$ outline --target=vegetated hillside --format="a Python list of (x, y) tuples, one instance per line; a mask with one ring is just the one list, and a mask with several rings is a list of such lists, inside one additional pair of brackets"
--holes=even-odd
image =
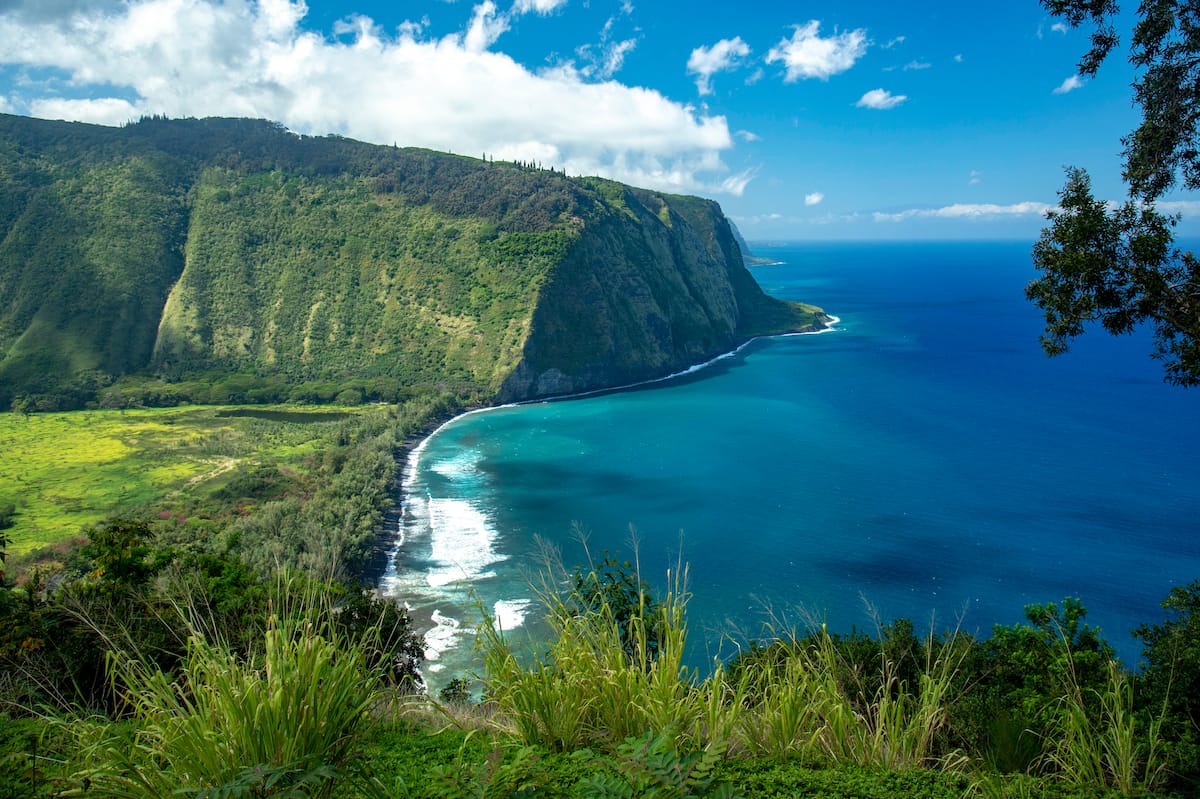
[(0, 115), (0, 407), (45, 408), (180, 400), (391, 399), (436, 388), (476, 400), (516, 399), (605, 387), (668, 373), (717, 354), (752, 335), (820, 325), (817, 310), (767, 298), (746, 271), (728, 223), (712, 201), (645, 192), (600, 179), (571, 179), (555, 171), (420, 150), (364, 144), (339, 137), (301, 137), (269, 122), (236, 119), (146, 120), (120, 129)]

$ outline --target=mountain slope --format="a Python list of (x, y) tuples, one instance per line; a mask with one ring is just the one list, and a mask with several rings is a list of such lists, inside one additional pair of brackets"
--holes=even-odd
[(426, 151), (370, 145), (337, 137), (300, 137), (266, 121), (150, 119), (119, 129), (0, 115), (0, 406), (67, 407), (114, 396), (146, 401), (296, 398), (296, 386), (321, 385), (315, 396), (393, 399), (399, 393), (449, 389), (478, 401), (519, 399), (611, 386), (668, 373), (729, 349), (748, 336), (821, 324), (812, 309), (768, 299), (745, 270), (729, 225), (714, 202), (642, 191), (599, 179), (570, 179), (556, 172)]

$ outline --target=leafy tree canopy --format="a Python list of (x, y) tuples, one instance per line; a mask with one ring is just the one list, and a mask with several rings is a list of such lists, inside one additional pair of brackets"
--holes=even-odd
[[(1161, 213), (1154, 204), (1173, 188), (1200, 190), (1200, 14), (1189, 0), (1147, 0), (1139, 7), (1139, 18), (1132, 31), (1129, 61), (1135, 67), (1134, 98), (1142, 113), (1142, 123), (1124, 139), (1123, 177), (1129, 188), (1129, 199), (1115, 210), (1093, 196), (1086, 171), (1070, 166), (1058, 209), (1048, 214), (1050, 223), (1033, 249), (1033, 261), (1043, 275), (1027, 286), (1026, 295), (1046, 313), (1046, 330), (1041, 343), (1049, 356), (1066, 352), (1071, 339), (1083, 333), (1088, 323), (1098, 322), (1113, 335), (1127, 333), (1145, 322), (1155, 331), (1155, 356), (1163, 361), (1166, 381), (1185, 386), (1200, 385), (1200, 260), (1174, 246), (1173, 230), (1178, 218)], [(1080, 75), (1093, 76), (1120, 40), (1116, 21), (1120, 9), (1114, 0), (1043, 0), (1044, 8), (1074, 26), (1093, 24), (1092, 46), (1079, 63)]]

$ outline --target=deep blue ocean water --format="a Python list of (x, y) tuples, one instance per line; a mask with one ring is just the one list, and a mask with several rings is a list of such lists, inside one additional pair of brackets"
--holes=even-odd
[(385, 583), (411, 603), (418, 619), (431, 619), (435, 664), (447, 676), (471, 669), (469, 633), (477, 600), (511, 628), (536, 622), (528, 581), (540, 537), (560, 544), (569, 565), (583, 558), (572, 527), (586, 529), (591, 549), (629, 557), (630, 526), (636, 527), (644, 576), (661, 587), (680, 554), (690, 567), (690, 620), (699, 662), (716, 650), (723, 630), (758, 631), (765, 606), (801, 608), (834, 630), (874, 629), (868, 603), (884, 622), (907, 616), (921, 629), (954, 627), (986, 635), (993, 624), (1021, 622), (1023, 605), (1079, 596), (1127, 665), (1136, 666), (1139, 650), (1131, 629), (1164, 618), (1159, 604), (1172, 586), (1200, 579), (1200, 393), (1164, 385), (1146, 334), (1116, 339), (1098, 331), (1079, 340), (1068, 355), (1049, 360), (1039, 351), (1040, 313), (1023, 298), (1022, 288), (1034, 275), (1027, 242), (815, 243), (762, 246), (757, 253), (783, 262), (751, 270), (767, 292), (820, 305), (841, 319), (833, 332), (762, 340), (693, 375), (603, 396), (491, 410), (458, 419), (431, 437), (408, 467), (403, 546)]

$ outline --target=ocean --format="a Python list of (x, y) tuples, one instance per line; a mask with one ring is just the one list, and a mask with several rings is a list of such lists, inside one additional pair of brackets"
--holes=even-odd
[(666, 381), (596, 396), (494, 409), (458, 418), (426, 440), (406, 470), (402, 528), (383, 587), (409, 603), (418, 622), (429, 628), (431, 685), (476, 670), (471, 633), (485, 607), (512, 634), (540, 634), (533, 590), (541, 541), (559, 547), (568, 566), (585, 562), (577, 531), (585, 531), (591, 553), (632, 560), (634, 536), (644, 579), (661, 591), (677, 562), (688, 564), (693, 661), (700, 666), (759, 633), (770, 617), (825, 622), (831, 631), (874, 630), (876, 623), (908, 617), (919, 630), (956, 628), (986, 636), (993, 625), (1023, 621), (1023, 605), (1079, 597), (1127, 666), (1136, 667), (1140, 650), (1131, 630), (1164, 617), (1159, 605), (1171, 587), (1200, 579), (1200, 392), (1165, 385), (1147, 332), (1116, 339), (1097, 329), (1054, 360), (1040, 351), (1041, 315), (1021, 293), (1034, 274), (1027, 242), (851, 243), (764, 244), (755, 251), (780, 263), (750, 270), (771, 295), (818, 304), (840, 319), (829, 333), (760, 339), (700, 370)]

